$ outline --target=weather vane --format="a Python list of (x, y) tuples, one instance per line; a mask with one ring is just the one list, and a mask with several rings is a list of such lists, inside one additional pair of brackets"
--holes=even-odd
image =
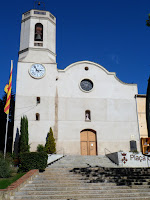
[(45, 3), (40, 1), (35, 1), (34, 4), (34, 9), (43, 10), (45, 10)]

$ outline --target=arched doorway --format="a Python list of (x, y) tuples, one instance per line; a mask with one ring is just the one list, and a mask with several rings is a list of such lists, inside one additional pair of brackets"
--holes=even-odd
[(97, 142), (96, 135), (96, 131), (89, 129), (84, 129), (86, 130), (82, 130), (80, 133), (80, 143), (81, 151), (81, 155), (97, 155)]

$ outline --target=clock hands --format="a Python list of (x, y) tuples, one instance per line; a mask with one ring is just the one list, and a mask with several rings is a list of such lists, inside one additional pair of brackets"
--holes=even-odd
[(38, 70), (35, 65), (34, 67), (37, 72), (43, 71), (44, 70), (39, 70), (41, 69)]

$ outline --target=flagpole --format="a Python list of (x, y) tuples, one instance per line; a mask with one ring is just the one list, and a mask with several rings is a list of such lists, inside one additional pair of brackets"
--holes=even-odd
[(8, 131), (9, 114), (10, 105), (11, 95), (12, 80), (12, 74), (13, 64), (13, 60), (11, 60), (11, 69), (10, 73), (9, 84), (6, 85), (4, 91), (5, 89), (6, 94), (7, 92), (7, 97), (6, 104), (4, 108), (4, 111), (7, 115), (6, 130), (5, 139), (4, 154), (4, 160), (6, 156), (7, 137)]
[(6, 128), (5, 141), (4, 154), (4, 160), (6, 156), (6, 152), (7, 140), (8, 127), (9, 115), (8, 113), (7, 116)]

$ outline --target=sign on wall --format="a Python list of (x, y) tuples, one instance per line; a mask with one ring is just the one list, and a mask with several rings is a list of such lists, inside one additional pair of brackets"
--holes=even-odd
[(125, 152), (118, 152), (118, 154), (119, 166), (126, 167), (150, 167), (150, 157), (146, 156), (141, 153)]

